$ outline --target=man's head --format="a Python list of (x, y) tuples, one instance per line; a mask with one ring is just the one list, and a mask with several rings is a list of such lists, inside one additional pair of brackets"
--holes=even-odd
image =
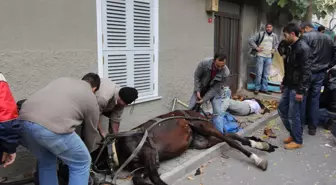
[(285, 27), (283, 29), (283, 35), (285, 40), (288, 44), (292, 44), (298, 40), (300, 32), (300, 30), (299, 26), (294, 23), (290, 23)]
[(270, 34), (273, 32), (273, 27), (271, 23), (267, 23), (265, 26), (266, 31), (269, 35)]
[(118, 104), (122, 106), (125, 106), (132, 103), (133, 102), (138, 98), (138, 92), (135, 88), (129, 87), (124, 87), (120, 89), (119, 94)]
[(225, 53), (221, 52), (217, 52), (216, 54), (215, 52), (214, 59), (214, 63), (217, 70), (222, 70), (224, 67), (225, 66), (227, 57)]
[(324, 33), (325, 31), (325, 27), (321, 25), (321, 26), (318, 27), (318, 32)]
[(303, 22), (305, 23), (302, 23), (300, 27), (301, 29), (301, 34), (305, 33), (310, 32), (314, 29), (314, 25), (313, 27), (312, 23), (308, 22)]
[(98, 74), (92, 73), (87, 73), (89, 74), (84, 75), (82, 79), (83, 80), (90, 84), (90, 85), (92, 89), (93, 94), (94, 93), (99, 90), (100, 86), (100, 78)]

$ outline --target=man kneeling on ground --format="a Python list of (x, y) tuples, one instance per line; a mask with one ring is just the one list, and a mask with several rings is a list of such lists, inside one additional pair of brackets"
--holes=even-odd
[(194, 74), (194, 91), (190, 100), (189, 109), (191, 110), (198, 104), (203, 104), (203, 102), (211, 101), (213, 109), (213, 114), (218, 116), (221, 112), (222, 101), (221, 96), (221, 89), (226, 79), (230, 74), (229, 68), (225, 65), (227, 57), (224, 53), (216, 53), (213, 59), (207, 60), (200, 62)]
[[(60, 78), (53, 81), (44, 88), (29, 96), (22, 106), (19, 115), (20, 122), (23, 126), (20, 143), (35, 155), (38, 161), (38, 173), (40, 185), (58, 185), (57, 170), (57, 159), (62, 160), (69, 168), (69, 185), (81, 185), (88, 184), (91, 162), (90, 152), (94, 150), (98, 141), (99, 137), (97, 126), (99, 118), (99, 109), (95, 93), (100, 88), (100, 78), (97, 74), (89, 73), (82, 80), (69, 78)], [(75, 128), (83, 124), (82, 129), (84, 142), (76, 133)]]
[(278, 113), (281, 118), (283, 123), (290, 134), (288, 138), (284, 140), (286, 150), (287, 149), (292, 149), (301, 148), (303, 143), (302, 135), (303, 127), (301, 123), (301, 119), (305, 104), (306, 95), (310, 84), (312, 72), (311, 71), (310, 49), (308, 45), (303, 40), (299, 39), (300, 28), (294, 23), (289, 23), (283, 30), (284, 37), (286, 41), (290, 44), (288, 52), (287, 60), (285, 62), (285, 73), (281, 87), (283, 93), (278, 107)]

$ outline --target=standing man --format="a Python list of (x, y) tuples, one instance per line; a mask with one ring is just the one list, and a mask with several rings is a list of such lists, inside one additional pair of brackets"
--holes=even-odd
[(221, 98), (221, 89), (226, 79), (231, 73), (226, 65), (226, 61), (227, 57), (223, 52), (219, 52), (215, 54), (213, 59), (207, 60), (200, 62), (194, 74), (194, 91), (191, 97), (189, 105), (189, 109), (192, 110), (196, 104), (201, 104), (210, 100), (212, 104), (213, 110), (213, 115), (219, 115), (221, 112), (222, 99)]
[(18, 113), (16, 103), (12, 94), (9, 86), (5, 78), (0, 71), (0, 164), (4, 164), (4, 168), (8, 166), (14, 162), (16, 157), (16, 149), (18, 145), (19, 139), (19, 135), (22, 130), (22, 126), (16, 120), (18, 117)]
[[(22, 105), (19, 117), (21, 123), (23, 127), (23, 131), (21, 135), (21, 144), (35, 155), (38, 161), (38, 173), (40, 185), (58, 185), (57, 170), (57, 158), (63, 161), (69, 168), (69, 185), (81, 185), (88, 184), (91, 162), (90, 152), (95, 149), (98, 136), (97, 126), (99, 118), (99, 109), (95, 93), (100, 88), (100, 78), (97, 74), (89, 73), (83, 77), (83, 80), (74, 79), (65, 77), (54, 80), (42, 89), (31, 95), (27, 99)], [(83, 124), (83, 140), (75, 133), (75, 128)]]
[(269, 23), (265, 25), (266, 31), (262, 32), (260, 32), (251, 38), (249, 40), (249, 44), (252, 50), (251, 49), (251, 54), (255, 56), (256, 64), (256, 70), (255, 89), (254, 93), (258, 95), (259, 91), (267, 94), (271, 94), (268, 90), (268, 80), (271, 68), (273, 55), (277, 50), (277, 48), (279, 43), (277, 35), (273, 32), (273, 28), (272, 24)]
[[(129, 87), (125, 87), (121, 88), (114, 82), (110, 79), (102, 78), (100, 88), (96, 94), (100, 111), (100, 113), (109, 118), (109, 133), (118, 133), (122, 114), (125, 107), (135, 101), (138, 97), (138, 92), (135, 88)], [(98, 124), (98, 129), (102, 137), (106, 136), (101, 127), (101, 123)]]
[(289, 23), (283, 30), (284, 37), (286, 41), (290, 44), (288, 51), (287, 59), (285, 63), (285, 74), (281, 86), (283, 92), (278, 108), (278, 113), (281, 118), (283, 123), (291, 136), (284, 140), (286, 150), (287, 149), (294, 149), (301, 148), (303, 143), (302, 135), (303, 127), (301, 123), (301, 116), (302, 110), (305, 105), (305, 98), (310, 84), (311, 76), (311, 65), (312, 63), (309, 57), (310, 55), (310, 49), (308, 45), (301, 39), (299, 39), (300, 28), (294, 23)]
[(315, 30), (312, 24), (308, 22), (301, 24), (302, 40), (306, 42), (311, 49), (311, 54), (312, 52), (311, 59), (312, 64), (311, 66), (312, 76), (311, 83), (308, 94), (307, 101), (306, 120), (304, 120), (308, 125), (308, 131), (309, 135), (315, 135), (317, 127), (319, 120), (319, 114), (318, 116), (319, 108), (319, 103), (320, 99), (321, 89), (323, 85), (324, 77), (327, 70), (332, 67), (333, 59), (336, 52), (336, 48), (333, 43), (332, 39), (326, 34), (321, 34)]

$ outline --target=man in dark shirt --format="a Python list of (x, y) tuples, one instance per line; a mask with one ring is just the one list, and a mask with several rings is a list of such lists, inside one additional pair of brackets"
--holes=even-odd
[(302, 134), (301, 113), (304, 108), (305, 104), (305, 100), (306, 94), (310, 85), (311, 77), (311, 61), (309, 57), (310, 55), (310, 48), (303, 40), (299, 39), (300, 28), (294, 23), (289, 23), (283, 30), (285, 40), (290, 44), (287, 55), (285, 65), (285, 73), (281, 87), (283, 92), (278, 108), (278, 113), (281, 118), (283, 123), (290, 134), (290, 136), (284, 140), (286, 150), (287, 149), (292, 149), (301, 148), (303, 143)]
[(311, 68), (312, 74), (311, 84), (309, 90), (307, 98), (306, 117), (306, 124), (308, 123), (309, 135), (315, 135), (319, 119), (318, 110), (319, 112), (319, 102), (321, 90), (323, 83), (325, 74), (327, 70), (333, 66), (334, 60), (336, 52), (336, 48), (332, 40), (328, 35), (319, 33), (320, 32), (315, 31), (312, 24), (308, 22), (301, 24), (302, 40), (307, 43), (311, 50), (311, 56), (310, 54), (312, 64)]

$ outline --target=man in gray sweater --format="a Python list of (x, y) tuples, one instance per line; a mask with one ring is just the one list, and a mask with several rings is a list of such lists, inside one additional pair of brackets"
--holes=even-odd
[[(103, 115), (109, 118), (109, 133), (118, 133), (121, 119), (123, 112), (125, 107), (135, 101), (138, 97), (138, 92), (135, 88), (129, 87), (122, 87), (122, 88), (110, 79), (106, 78), (102, 78), (100, 88), (96, 93), (97, 98), (100, 111)], [(102, 130), (100, 121), (99, 120), (98, 129), (103, 138), (105, 135), (104, 131)]]
[(229, 68), (225, 65), (227, 57), (224, 53), (218, 52), (220, 53), (216, 53), (213, 59), (207, 60), (200, 62), (194, 74), (194, 91), (189, 104), (189, 109), (193, 109), (196, 104), (203, 104), (203, 102), (211, 101), (213, 109), (213, 114), (217, 115), (221, 113), (222, 102), (221, 95), (221, 89), (226, 79), (230, 74)]
[[(34, 154), (38, 161), (39, 181), (40, 185), (58, 185), (57, 172), (57, 157), (69, 166), (69, 185), (83, 185), (88, 183), (91, 161), (90, 152), (95, 149), (96, 142), (99, 137), (97, 126), (99, 118), (99, 109), (95, 93), (100, 88), (100, 78), (97, 74), (89, 73), (81, 80), (69, 78), (60, 78), (53, 81), (44, 88), (29, 96), (22, 106), (19, 115), (20, 122), (23, 126), (23, 131), (21, 135), (21, 144)], [(76, 134), (75, 129), (82, 124), (82, 132), (84, 141)]]

